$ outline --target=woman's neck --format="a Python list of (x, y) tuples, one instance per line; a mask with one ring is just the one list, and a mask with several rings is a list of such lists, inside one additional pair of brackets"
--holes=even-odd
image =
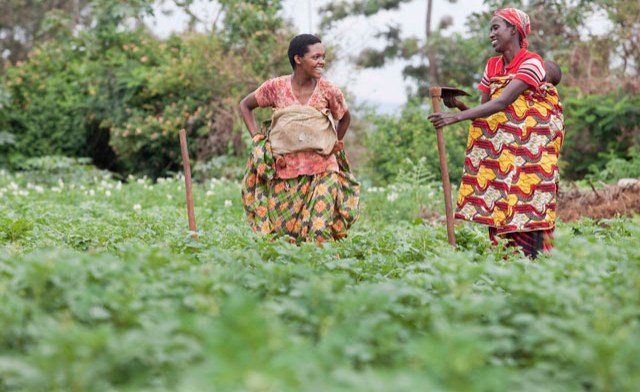
[(516, 43), (518, 44), (512, 45), (502, 53), (502, 55), (505, 60), (505, 64), (508, 64), (514, 59), (521, 49), (519, 43), (520, 42)]
[(296, 85), (302, 87), (313, 85), (316, 83), (316, 79), (299, 71), (294, 70), (293, 74), (292, 75), (292, 82)]

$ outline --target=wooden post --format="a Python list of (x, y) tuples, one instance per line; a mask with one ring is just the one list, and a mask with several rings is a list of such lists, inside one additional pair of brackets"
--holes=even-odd
[(187, 204), (188, 219), (189, 229), (192, 233), (192, 238), (197, 240), (195, 216), (193, 202), (192, 187), (190, 167), (188, 149), (185, 129), (181, 129), (179, 133), (185, 180), (185, 184)]
[[(437, 144), (439, 155), (441, 173), (443, 185), (444, 195), (446, 220), (448, 240), (451, 245), (455, 247), (456, 243), (454, 227), (454, 221), (452, 205), (451, 189), (447, 165), (443, 132), (442, 127), (436, 129)], [(441, 87), (433, 87), (429, 89), (432, 101), (432, 108), (435, 114), (440, 112)]]

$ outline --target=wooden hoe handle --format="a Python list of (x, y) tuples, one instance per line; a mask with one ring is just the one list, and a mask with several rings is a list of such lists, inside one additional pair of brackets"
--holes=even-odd
[(197, 240), (196, 227), (194, 208), (192, 190), (191, 174), (190, 169), (188, 150), (186, 135), (186, 129), (180, 129), (179, 133), (185, 180), (185, 185), (187, 202), (187, 206), (189, 229), (192, 233), (192, 238)]
[[(454, 227), (454, 221), (452, 205), (451, 188), (447, 166), (446, 155), (442, 126), (436, 129), (437, 143), (444, 194), (446, 220), (448, 241), (451, 245), (455, 247), (456, 243)], [(440, 103), (442, 92), (441, 87), (433, 87), (429, 89), (432, 101), (432, 108), (435, 114), (440, 112)]]

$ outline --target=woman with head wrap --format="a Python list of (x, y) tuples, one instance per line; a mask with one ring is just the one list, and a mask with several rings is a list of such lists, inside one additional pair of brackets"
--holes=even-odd
[(445, 102), (449, 107), (457, 106), (463, 111), (456, 113), (434, 113), (428, 117), (437, 128), (472, 119), (467, 145), (465, 163), (457, 201), (456, 218), (488, 225), (490, 238), (495, 244), (497, 237), (506, 238), (510, 246), (516, 245), (528, 256), (535, 258), (540, 251), (550, 250), (556, 215), (556, 198), (559, 175), (557, 162), (563, 138), (562, 110), (555, 87), (545, 81), (545, 69), (541, 56), (527, 50), (528, 44), (526, 38), (530, 31), (529, 17), (523, 11), (513, 8), (495, 10), (490, 23), (489, 38), (492, 46), (499, 55), (489, 59), (478, 87), (482, 91), (481, 105), (467, 110), (456, 102)]
[[(301, 34), (292, 39), (289, 46), (288, 55), (293, 70), (292, 74), (268, 80), (240, 102), (240, 109), (245, 123), (254, 142), (242, 185), (243, 202), (250, 225), (255, 232), (286, 238), (293, 242), (310, 241), (323, 242), (327, 240), (346, 237), (348, 229), (358, 217), (359, 194), (359, 184), (351, 173), (343, 149), (343, 139), (350, 122), (349, 110), (340, 89), (322, 77), (325, 61), (325, 49), (318, 37), (308, 34)], [(258, 107), (271, 107), (273, 111), (271, 126), (266, 134), (259, 133), (252, 111)]]

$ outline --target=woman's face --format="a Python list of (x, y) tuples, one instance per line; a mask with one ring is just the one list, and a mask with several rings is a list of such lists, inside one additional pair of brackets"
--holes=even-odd
[(298, 65), (301, 70), (310, 76), (317, 79), (321, 78), (325, 63), (325, 51), (324, 47), (321, 43), (318, 43), (308, 46), (308, 50), (303, 57), (297, 56), (296, 57), (299, 61)]
[(491, 20), (490, 24), (490, 28), (489, 37), (491, 44), (495, 51), (499, 53), (503, 53), (512, 43), (514, 39), (514, 34), (518, 35), (513, 27), (508, 25), (506, 21), (502, 18), (498, 16), (494, 16)]

